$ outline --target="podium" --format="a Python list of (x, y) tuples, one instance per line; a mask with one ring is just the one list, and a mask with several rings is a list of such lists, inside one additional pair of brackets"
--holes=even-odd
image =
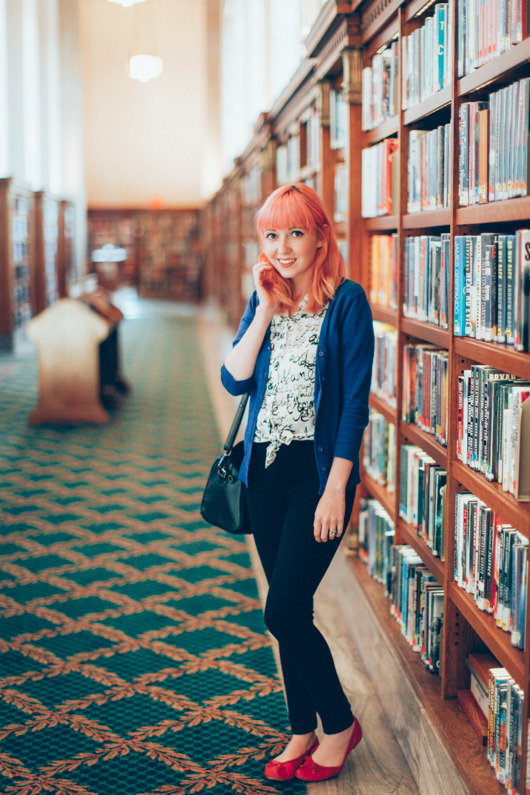
[(101, 401), (102, 388), (100, 370), (100, 346), (115, 329), (118, 319), (117, 315), (111, 320), (91, 308), (81, 300), (65, 298), (60, 300), (31, 320), (27, 329), (28, 337), (36, 343), (38, 351), (39, 395), (38, 402), (28, 419), (29, 424), (74, 424), (83, 423), (102, 424), (108, 422), (110, 418)]

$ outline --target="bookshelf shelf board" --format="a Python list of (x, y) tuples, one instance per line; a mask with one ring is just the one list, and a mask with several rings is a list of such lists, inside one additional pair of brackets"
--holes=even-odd
[(424, 563), (442, 586), (444, 585), (445, 569), (445, 565), (439, 558), (434, 556), (432, 552), (423, 539), (417, 535), (416, 527), (407, 524), (401, 517), (398, 524), (398, 530), (401, 540), (410, 545), (422, 559)]
[(419, 213), (407, 214), (403, 216), (403, 229), (408, 230), (418, 229), (419, 230), (445, 226), (449, 227), (451, 219), (451, 213), (450, 209), (441, 209), (421, 212)]
[(412, 125), (445, 107), (450, 105), (452, 96), (452, 87), (449, 85), (425, 99), (420, 103), (404, 111), (404, 124), (407, 126)]
[(454, 582), (450, 582), (449, 587), (449, 595), (456, 606), (468, 622), (484, 641), (493, 655), (497, 658), (502, 666), (506, 668), (521, 687), (525, 688), (525, 675), (524, 653), (512, 645), (510, 634), (498, 628), (492, 615), (479, 610), (476, 606), (473, 596), (462, 589)]
[(383, 415), (387, 420), (395, 425), (397, 424), (397, 413), (396, 409), (389, 405), (385, 400), (370, 392), (369, 403), (371, 408), (375, 411)]
[(453, 461), (452, 466), (452, 473), (458, 482), (495, 511), (503, 520), (512, 524), (528, 538), (530, 534), (530, 503), (517, 501), (512, 495), (502, 490), (501, 485), (486, 480), (485, 476), (466, 466), (460, 461)]
[(457, 94), (461, 97), (477, 91), (481, 91), (490, 84), (496, 82), (501, 82), (510, 76), (510, 74), (514, 69), (530, 60), (530, 37), (527, 37), (524, 41), (512, 47), (493, 60), (458, 80), (457, 87)]
[(396, 328), (398, 323), (398, 315), (397, 310), (372, 304), (371, 307), (373, 319), (382, 322), (388, 323)]
[(398, 227), (398, 217), (396, 214), (364, 219), (367, 231), (371, 232), (392, 231), (396, 231)]
[(334, 222), (334, 229), (336, 237), (340, 239), (346, 239), (346, 225), (345, 221), (340, 221), (338, 222)]
[(432, 434), (427, 433), (414, 424), (403, 422), (400, 427), (407, 442), (417, 445), (435, 460), (437, 464), (447, 470), (447, 449), (437, 442)]
[(320, 164), (309, 164), (300, 169), (299, 181), (303, 181), (308, 179), (313, 178), (318, 174), (320, 168)]
[(496, 368), (501, 371), (530, 381), (530, 354), (514, 350), (513, 346), (509, 346), (496, 343), (485, 342), (463, 337), (454, 337), (454, 349), (456, 354), (468, 359)]
[(448, 330), (442, 328), (431, 324), (409, 318), (403, 318), (401, 327), (404, 333), (420, 340), (426, 341), (445, 349), (449, 348), (449, 334)]
[(466, 226), (474, 224), (515, 222), (523, 222), (527, 227), (530, 216), (530, 196), (525, 196), (506, 200), (474, 205), (467, 207), (461, 207), (456, 210), (456, 226)]
[(367, 146), (380, 142), (386, 138), (397, 134), (399, 126), (399, 120), (398, 116), (394, 116), (388, 118), (375, 128), (364, 133), (364, 145)]
[(443, 699), (440, 695), (440, 684), (439, 677), (428, 672), (418, 653), (413, 651), (402, 635), (400, 626), (390, 612), (390, 601), (384, 594), (383, 587), (370, 576), (365, 565), (355, 554), (348, 558), (356, 579), (370, 606), (371, 614), (390, 645), (396, 662), (404, 676), (406, 685), (411, 687), (414, 691), (437, 734), (442, 738), (449, 755), (454, 762), (470, 794), (489, 793), (493, 795), (501, 795), (506, 792), (505, 788), (497, 782), (488, 761), (482, 745), (456, 699)]
[(395, 524), (395, 495), (390, 493), (387, 489), (378, 483), (366, 473), (363, 473), (362, 478), (362, 483), (371, 495), (378, 500), (394, 522)]

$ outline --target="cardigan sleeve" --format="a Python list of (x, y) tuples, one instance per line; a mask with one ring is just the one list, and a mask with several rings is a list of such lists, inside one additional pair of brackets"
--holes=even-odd
[[(254, 382), (254, 377), (253, 375), (247, 379), (237, 381), (223, 364), (221, 368), (221, 381), (226, 390), (233, 395), (241, 395), (250, 390)], [(242, 337), (253, 320), (257, 303), (257, 295), (254, 291), (248, 303), (242, 318), (232, 347), (235, 347)]]
[(341, 385), (342, 395), (342, 410), (334, 450), (334, 456), (354, 461), (359, 454), (363, 433), (369, 418), (369, 397), (374, 351), (374, 339), (373, 322), (370, 307), (364, 291), (360, 291), (347, 308), (342, 319), (341, 341), (342, 381)]

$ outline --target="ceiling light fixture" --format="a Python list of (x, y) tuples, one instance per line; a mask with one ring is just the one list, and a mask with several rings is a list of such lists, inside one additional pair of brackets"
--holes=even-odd
[(108, 1), (113, 3), (118, 4), (124, 7), (129, 7), (137, 3), (145, 2), (145, 0), (108, 0)]
[[(134, 17), (132, 44), (127, 65), (127, 73), (130, 78), (135, 79), (143, 83), (161, 76), (163, 69), (163, 60), (157, 53), (153, 43), (154, 39), (153, 32), (155, 27), (154, 20), (154, 0), (152, 2), (139, 5), (134, 9), (133, 17)], [(129, 4), (132, 0), (126, 0)]]

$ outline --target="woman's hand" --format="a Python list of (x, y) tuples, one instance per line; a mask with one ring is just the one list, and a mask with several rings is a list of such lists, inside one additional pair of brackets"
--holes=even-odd
[(314, 537), (318, 543), (341, 537), (344, 530), (344, 525), (346, 501), (346, 487), (353, 464), (350, 460), (334, 457), (324, 492), (316, 508), (314, 522)]
[(270, 289), (270, 284), (276, 273), (272, 265), (266, 261), (259, 261), (253, 268), (253, 275), (255, 287), (259, 302), (259, 307), (269, 315), (271, 320), (279, 306), (277, 298), (273, 294)]
[(315, 512), (314, 525), (314, 537), (317, 542), (325, 542), (334, 538), (340, 538), (344, 529), (345, 499), (345, 491), (338, 489), (328, 489), (327, 487), (318, 504)]

